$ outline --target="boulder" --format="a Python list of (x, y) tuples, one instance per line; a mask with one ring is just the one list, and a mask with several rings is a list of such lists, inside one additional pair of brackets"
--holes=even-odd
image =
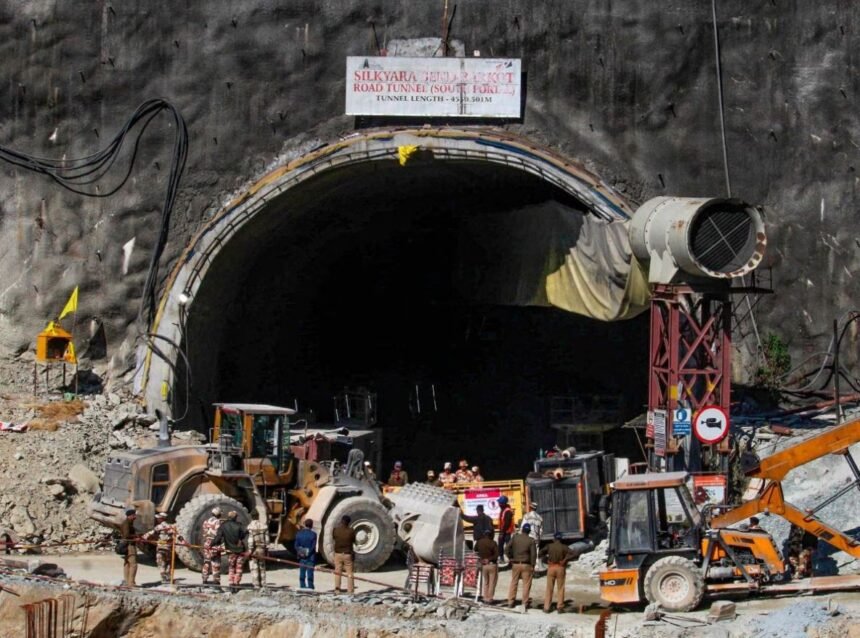
[(94, 493), (99, 490), (100, 484), (98, 476), (86, 466), (82, 464), (77, 464), (69, 470), (68, 478), (79, 492)]

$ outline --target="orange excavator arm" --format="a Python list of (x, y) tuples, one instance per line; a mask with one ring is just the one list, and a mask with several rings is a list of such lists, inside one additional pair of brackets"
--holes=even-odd
[(814, 511), (804, 512), (784, 500), (781, 481), (791, 470), (829, 454), (843, 454), (855, 475), (855, 482), (843, 488), (825, 502), (828, 503), (856, 486), (860, 487), (860, 473), (848, 449), (851, 445), (860, 441), (860, 419), (855, 419), (812, 436), (759, 461), (756, 466), (745, 473), (750, 477), (762, 479), (766, 481), (756, 498), (711, 519), (710, 524), (712, 528), (724, 528), (762, 512), (779, 515), (791, 523), (800, 527), (838, 549), (856, 557), (860, 557), (860, 542), (829, 526), (814, 516)]

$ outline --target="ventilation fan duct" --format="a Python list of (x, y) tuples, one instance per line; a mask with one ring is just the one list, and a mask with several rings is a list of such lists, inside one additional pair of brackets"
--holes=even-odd
[(676, 283), (691, 278), (709, 278), (728, 279), (745, 275), (755, 269), (763, 258), (766, 242), (764, 223), (760, 212), (755, 208), (737, 199), (662, 197), (650, 199), (637, 210), (629, 224), (629, 235), (633, 253), (641, 263), (649, 265), (649, 282), (654, 283)]

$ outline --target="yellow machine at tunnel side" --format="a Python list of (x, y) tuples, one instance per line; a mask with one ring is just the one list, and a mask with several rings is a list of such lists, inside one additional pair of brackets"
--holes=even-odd
[(116, 530), (123, 521), (125, 508), (132, 507), (142, 514), (137, 523), (142, 531), (152, 526), (155, 512), (166, 512), (188, 545), (177, 545), (177, 556), (191, 569), (202, 567), (202, 525), (216, 506), (224, 515), (233, 510), (244, 525), (253, 517), (267, 521), (271, 540), (289, 546), (301, 523), (310, 518), (319, 534), (321, 555), (330, 563), (334, 563), (332, 529), (344, 515), (350, 516), (356, 533), (356, 568), (362, 571), (372, 571), (388, 561), (396, 540), (396, 529), (375, 484), (363, 476), (363, 455), (353, 449), (345, 473), (333, 474), (319, 462), (298, 460), (291, 453), (289, 446), (289, 416), (295, 413), (293, 409), (259, 404), (216, 404), (211, 445), (164, 447), (120, 453), (109, 458), (105, 471), (104, 490), (95, 496), (88, 509), (92, 518)]

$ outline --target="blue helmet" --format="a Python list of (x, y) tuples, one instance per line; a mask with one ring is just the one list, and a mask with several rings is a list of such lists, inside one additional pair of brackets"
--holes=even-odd
[(497, 501), (500, 505), (504, 505), (508, 504), (508, 497), (504, 495), (501, 495), (497, 500)]
[(523, 523), (521, 527), (521, 531), (526, 534), (530, 533), (531, 529), (531, 525), (528, 523)]

